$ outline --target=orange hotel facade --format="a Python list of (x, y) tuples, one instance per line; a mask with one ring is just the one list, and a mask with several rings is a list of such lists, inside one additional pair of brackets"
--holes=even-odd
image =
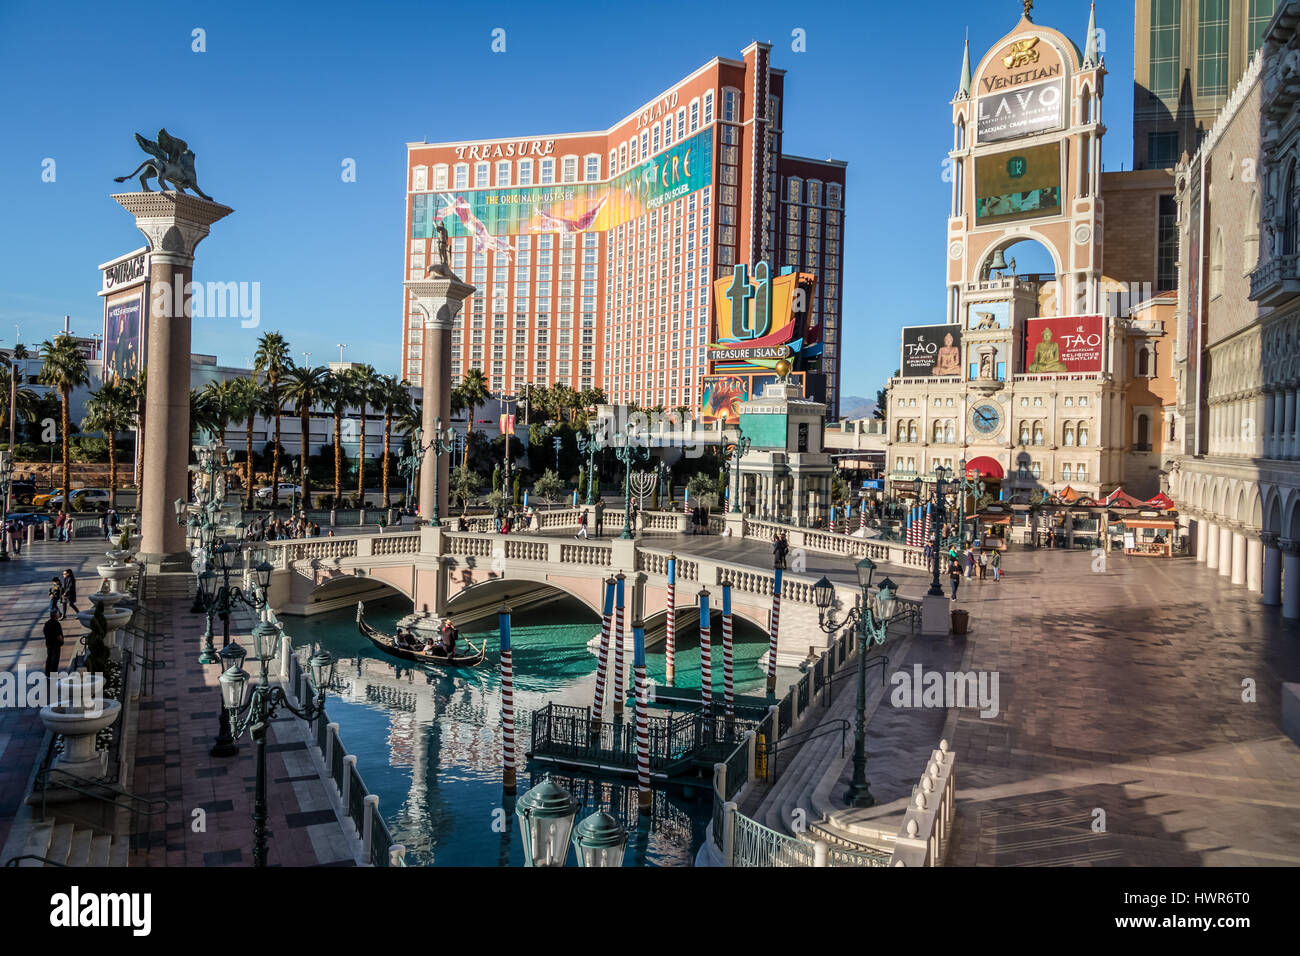
[[(731, 275), (735, 264), (764, 261), (817, 276), (811, 314), (824, 328), (820, 367), (831, 417), (837, 417), (842, 318), (845, 162), (789, 156), (783, 152), (784, 71), (770, 67), (770, 45), (755, 42), (744, 49), (741, 60), (715, 58), (603, 132), (561, 133), (475, 141), (408, 144), (405, 278), (424, 278), (440, 224), (448, 230), (451, 269), (476, 288), (452, 328), (452, 383), (473, 367), (481, 368), (494, 394), (521, 395), (527, 384), (565, 383), (577, 390), (600, 387), (610, 401), (698, 411), (708, 343), (715, 340), (710, 299), (713, 278)], [(414, 387), (423, 385), (421, 321), (409, 292), (404, 292), (402, 374)]]

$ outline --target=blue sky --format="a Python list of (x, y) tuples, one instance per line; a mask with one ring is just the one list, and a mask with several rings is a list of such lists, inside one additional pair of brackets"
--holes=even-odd
[[(297, 361), (308, 350), (315, 365), (338, 357), (337, 343), (347, 343), (346, 357), (396, 373), (400, 339), (405, 143), (605, 128), (714, 56), (735, 57), (754, 38), (773, 43), (772, 65), (787, 70), (785, 149), (796, 154), (849, 161), (846, 217), (844, 393), (870, 397), (897, 366), (898, 327), (943, 320), (945, 227), (950, 188), (940, 174), (951, 139), (950, 109), (967, 26), (975, 59), (1019, 20), (1021, 2), (842, 3), (578, 4), (566, 7), (504, 2), (485, 8), (382, 0), (366, 4), (5, 2), (0, 7), (0, 250), (0, 343), (12, 345), (17, 324), (28, 344), (54, 334), (68, 313), (76, 333), (101, 329), (98, 264), (144, 244), (126, 212), (108, 197), (142, 158), (131, 133), (153, 136), (161, 125), (190, 143), (203, 190), (237, 210), (198, 247), (196, 280), (260, 282), (261, 328), (242, 328), (238, 318), (194, 320), (193, 351), (215, 353), (223, 364), (246, 363), (261, 332), (275, 328), (287, 335)], [(1131, 164), (1133, 4), (1108, 0), (1097, 5), (1109, 73), (1104, 161), (1107, 170)], [(1034, 17), (1083, 43), (1089, 4), (1080, 0), (1042, 0)], [(806, 30), (806, 53), (791, 52), (791, 32)], [(492, 30), (506, 30), (506, 52), (491, 52)], [(206, 33), (206, 52), (191, 51), (195, 27)], [(342, 181), (345, 159), (355, 160), (356, 182)], [(41, 180), (53, 159), (54, 182)]]

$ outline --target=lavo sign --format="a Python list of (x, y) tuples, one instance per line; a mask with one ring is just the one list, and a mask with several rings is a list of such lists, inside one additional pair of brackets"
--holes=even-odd
[(980, 97), (977, 109), (977, 135), (980, 142), (989, 142), (1007, 140), (1061, 127), (1063, 123), (1063, 90), (1061, 81), (1054, 81)]

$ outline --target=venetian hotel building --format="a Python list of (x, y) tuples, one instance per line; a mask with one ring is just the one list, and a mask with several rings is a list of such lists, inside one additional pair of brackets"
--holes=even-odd
[[(736, 60), (717, 57), (603, 131), (519, 136), (491, 140), (408, 144), (405, 277), (424, 278), (439, 222), (448, 228), (452, 270), (475, 287), (452, 332), (451, 372), (455, 382), (471, 367), (481, 367), (493, 393), (521, 394), (526, 383), (565, 383), (577, 390), (600, 386), (611, 401), (698, 409), (708, 343), (712, 340), (710, 299), (712, 279), (731, 274), (733, 265), (765, 261), (816, 275), (815, 317), (823, 324), (825, 346), (820, 362), (832, 415), (837, 408), (840, 358), (845, 162), (789, 156), (783, 152), (784, 71), (770, 67), (770, 45), (755, 42)], [(414, 385), (422, 385), (420, 318), (409, 293), (404, 292), (402, 373)]]

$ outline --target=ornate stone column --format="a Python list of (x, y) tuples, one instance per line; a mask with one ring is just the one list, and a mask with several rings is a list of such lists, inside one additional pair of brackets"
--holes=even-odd
[(1232, 532), (1228, 524), (1219, 526), (1218, 562), (1217, 569), (1221, 576), (1229, 576), (1232, 572)]
[(1192, 545), (1196, 560), (1201, 563), (1206, 563), (1208, 550), (1207, 541), (1207, 524), (1203, 518), (1196, 516), (1191, 523)]
[(1247, 540), (1243, 530), (1238, 528), (1232, 530), (1231, 559), (1230, 571), (1232, 584), (1240, 586), (1246, 584), (1247, 550)]
[(1294, 457), (1295, 445), (1294, 437), (1296, 422), (1296, 391), (1292, 388), (1288, 388), (1285, 392), (1283, 430), (1280, 453), (1278, 457), (1284, 459), (1290, 459)]
[(1218, 569), (1220, 536), (1218, 526), (1211, 522), (1205, 522), (1206, 565), (1208, 569), (1214, 570)]
[[(451, 354), (450, 335), (452, 325), (464, 302), (476, 289), (455, 276), (442, 260), (435, 240), (429, 278), (405, 281), (406, 288), (414, 294), (417, 307), (423, 316), (422, 425), (425, 443), (429, 443), (434, 432), (436, 419), (441, 418), (444, 429), (451, 424)], [(421, 464), (419, 476), (419, 516), (429, 519), (433, 513), (433, 491), (436, 460), (439, 514), (446, 518), (449, 493), (449, 455), (435, 456), (431, 447)]]
[(192, 293), (192, 270), (196, 246), (208, 235), (211, 225), (234, 211), (230, 207), (178, 192), (149, 192), (115, 194), (111, 197), (135, 217), (136, 227), (145, 235), (150, 251), (150, 283), (145, 360), (147, 364), (146, 423), (142, 468), (148, 478), (142, 483), (140, 559), (153, 569), (171, 563), (188, 565), (184, 529), (176, 524), (173, 502), (178, 498), (189, 501), (188, 462), (191, 435), (189, 414)]
[(1265, 532), (1260, 535), (1264, 553), (1263, 560), (1262, 604), (1274, 606), (1281, 604), (1281, 580), (1282, 568), (1278, 534)]
[(1275, 442), (1276, 414), (1277, 408), (1276, 393), (1270, 389), (1264, 393), (1264, 417), (1262, 452), (1264, 458), (1275, 458), (1274, 446)]
[(1246, 535), (1246, 553), (1245, 582), (1248, 590), (1257, 593), (1261, 591), (1262, 562), (1263, 547), (1260, 534), (1251, 532)]
[(1300, 542), (1286, 539), (1281, 542), (1283, 558), (1283, 618), (1292, 620), (1300, 618)]

